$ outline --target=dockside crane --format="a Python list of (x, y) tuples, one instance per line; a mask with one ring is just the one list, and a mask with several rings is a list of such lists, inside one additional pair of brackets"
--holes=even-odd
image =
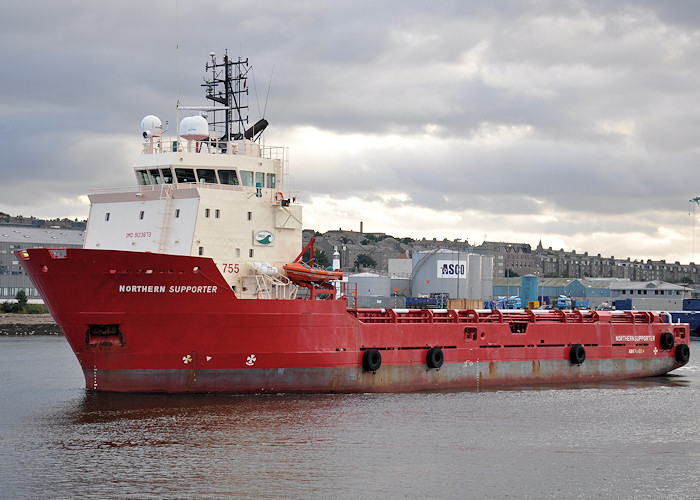
[(695, 260), (695, 222), (696, 218), (695, 213), (695, 204), (700, 205), (700, 195), (688, 200), (692, 207), (692, 253), (691, 257)]

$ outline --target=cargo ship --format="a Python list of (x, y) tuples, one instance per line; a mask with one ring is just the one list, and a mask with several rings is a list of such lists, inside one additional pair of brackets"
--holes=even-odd
[(286, 188), (288, 164), (286, 148), (268, 146), (261, 136), (269, 123), (263, 117), (251, 126), (247, 119), (249, 61), (208, 54), (204, 88), (208, 106), (176, 108), (185, 115), (174, 138), (166, 140), (161, 120), (151, 114), (142, 120), (143, 151), (134, 164), (135, 188), (99, 190), (89, 194), (91, 204), (84, 248), (29, 248), (15, 251), (76, 355), (84, 374), (86, 388), (97, 391), (191, 393), (337, 393), (454, 390), (618, 380), (663, 375), (689, 362), (689, 325), (671, 323), (667, 314), (658, 312), (465, 309), (363, 309), (355, 307), (340, 283), (342, 275), (337, 269), (321, 270), (313, 266), (313, 247), (302, 249), (302, 207), (298, 195)]

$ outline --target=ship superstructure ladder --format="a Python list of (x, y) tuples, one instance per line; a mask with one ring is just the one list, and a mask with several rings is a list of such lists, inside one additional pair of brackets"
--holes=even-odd
[(160, 239), (158, 249), (159, 253), (167, 253), (169, 237), (171, 213), (173, 209), (174, 201), (171, 190), (171, 186), (163, 184), (160, 191), (160, 200), (165, 201), (165, 205), (163, 215), (163, 220), (160, 233)]
[(257, 298), (262, 299), (293, 299), (296, 294), (296, 290), (292, 288), (292, 283), (286, 276), (279, 274), (269, 274), (261, 272), (254, 268), (254, 274), (257, 285)]

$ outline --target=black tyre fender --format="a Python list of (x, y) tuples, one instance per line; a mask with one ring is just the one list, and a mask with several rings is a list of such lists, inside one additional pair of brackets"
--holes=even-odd
[(584, 346), (580, 344), (576, 344), (571, 347), (570, 352), (570, 360), (572, 364), (580, 365), (584, 362), (586, 358), (586, 354)]
[(675, 356), (676, 360), (680, 362), (685, 363), (689, 360), (690, 356), (690, 350), (688, 344), (679, 344), (676, 348), (675, 352)]
[(439, 369), (443, 365), (444, 361), (444, 354), (441, 348), (437, 347), (432, 347), (434, 348), (429, 349), (427, 353), (427, 364), (429, 368), (434, 368)]
[(381, 354), (378, 349), (374, 348), (370, 348), (372, 349), (367, 349), (363, 355), (363, 367), (366, 371), (370, 371), (375, 372), (381, 367), (382, 360), (381, 359)]
[(660, 345), (662, 349), (672, 349), (674, 345), (674, 337), (672, 333), (668, 332), (665, 332), (661, 334), (660, 339)]

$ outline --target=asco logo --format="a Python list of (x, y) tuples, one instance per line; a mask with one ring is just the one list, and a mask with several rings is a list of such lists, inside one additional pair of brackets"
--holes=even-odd
[(255, 243), (263, 245), (268, 245), (273, 243), (275, 239), (274, 235), (269, 231), (264, 230), (258, 232), (254, 235)]
[(442, 263), (441, 268), (441, 275), (445, 277), (451, 277), (462, 276), (466, 275), (466, 265), (464, 264), (446, 263)]

